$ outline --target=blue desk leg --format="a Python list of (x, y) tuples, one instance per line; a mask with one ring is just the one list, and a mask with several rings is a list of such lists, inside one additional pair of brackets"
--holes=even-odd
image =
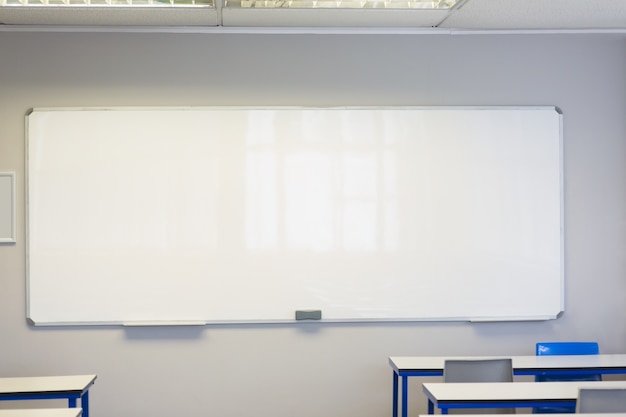
[(402, 417), (408, 417), (408, 377), (406, 376), (402, 376)]
[(398, 377), (397, 373), (393, 370), (393, 390), (392, 411), (392, 417), (398, 417)]
[(69, 408), (76, 408), (77, 406), (77, 402), (76, 398), (68, 398), (68, 404)]
[(82, 413), (82, 417), (89, 417), (89, 392), (85, 391), (82, 397), (81, 401)]
[(434, 414), (434, 405), (433, 403), (429, 398), (428, 403), (428, 414)]

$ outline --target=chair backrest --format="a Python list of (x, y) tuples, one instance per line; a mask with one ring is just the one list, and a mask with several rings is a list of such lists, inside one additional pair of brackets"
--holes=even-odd
[(580, 355), (599, 354), (599, 346), (597, 342), (540, 342), (536, 344), (536, 355)]
[(581, 388), (578, 395), (576, 411), (580, 413), (626, 413), (626, 388)]
[[(536, 344), (536, 355), (588, 355), (599, 354), (599, 346), (597, 342), (541, 342)], [(558, 381), (598, 381), (602, 379), (601, 374), (592, 374), (588, 373), (574, 374), (570, 373), (564, 374), (545, 373), (536, 375), (535, 382)]]
[(499, 359), (459, 360), (448, 360), (444, 361), (444, 382), (513, 382), (513, 376), (512, 361), (509, 357)]
[[(512, 360), (508, 358), (500, 359), (450, 360), (444, 360), (444, 382), (513, 382), (513, 375)], [(511, 414), (515, 413), (515, 408), (490, 408), (488, 409), (460, 409), (449, 410), (449, 414)]]

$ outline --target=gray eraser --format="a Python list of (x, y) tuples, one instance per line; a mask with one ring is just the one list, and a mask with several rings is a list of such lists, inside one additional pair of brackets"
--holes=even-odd
[(298, 320), (321, 320), (321, 316), (322, 314), (321, 310), (297, 310), (295, 314), (295, 319)]

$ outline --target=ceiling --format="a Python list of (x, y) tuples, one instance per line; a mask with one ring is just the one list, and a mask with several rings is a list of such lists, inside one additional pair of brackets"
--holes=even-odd
[(302, 9), (211, 7), (78, 7), (14, 6), (0, 5), (0, 25), (4, 28), (14, 25), (162, 26), (225, 28), (393, 28), (446, 32), (451, 31), (517, 31), (521, 30), (608, 31), (626, 32), (626, 0), (460, 0), (452, 10), (431, 9)]
[(626, 29), (626, 1), (622, 0), (470, 0), (459, 9), (452, 12), (438, 27), (461, 29), (482, 29), (486, 30), (501, 29), (517, 30), (522, 29)]

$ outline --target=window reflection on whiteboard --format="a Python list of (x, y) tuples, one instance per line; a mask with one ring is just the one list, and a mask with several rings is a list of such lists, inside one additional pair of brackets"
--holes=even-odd
[[(274, 111), (251, 113), (246, 134), (246, 247), (250, 249), (270, 249), (285, 248), (296, 251), (324, 252), (338, 250), (364, 252), (397, 250), (397, 192), (394, 142), (389, 139), (393, 133), (382, 131), (373, 114), (354, 114), (351, 118), (331, 112), (303, 112), (300, 126), (294, 126), (293, 119), (279, 119)], [(342, 127), (330, 135), (327, 126), (333, 116)], [(355, 123), (354, 117), (360, 118), (360, 123)]]

